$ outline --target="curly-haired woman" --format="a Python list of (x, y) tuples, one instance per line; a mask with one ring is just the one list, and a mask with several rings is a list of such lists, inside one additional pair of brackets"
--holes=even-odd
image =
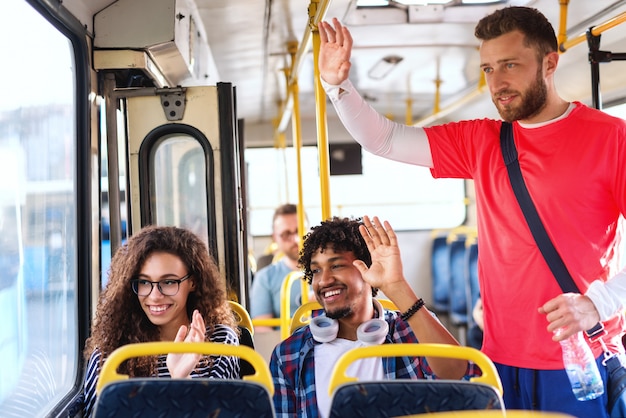
[[(112, 259), (108, 283), (100, 298), (84, 353), (88, 363), (84, 385), (83, 416), (87, 417), (91, 415), (96, 399), (95, 389), (102, 363), (117, 348), (125, 344), (158, 341), (216, 342), (237, 345), (239, 341), (235, 319), (227, 302), (225, 285), (220, 275), (216, 264), (203, 241), (190, 231), (175, 227), (149, 226), (134, 235), (116, 253)], [(141, 357), (130, 359), (120, 366), (120, 372), (131, 376), (239, 378), (239, 358), (224, 356), (203, 357), (198, 354), (170, 354), (152, 357)]]

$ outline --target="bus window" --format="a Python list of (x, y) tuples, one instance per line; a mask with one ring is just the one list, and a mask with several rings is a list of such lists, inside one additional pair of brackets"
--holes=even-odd
[[(334, 175), (330, 177), (330, 192), (331, 214), (339, 216), (351, 216), (376, 215), (391, 222), (396, 230), (412, 230), (442, 228), (458, 226), (465, 220), (466, 210), (464, 181), (459, 179), (433, 179), (427, 168), (398, 163), (362, 152), (362, 174)], [(245, 151), (249, 184), (250, 233), (254, 236), (271, 234), (271, 221), (276, 202), (297, 202), (296, 176), (286, 174), (296, 172), (296, 157), (293, 148), (280, 149), (270, 148), (250, 148)], [(315, 224), (321, 217), (321, 199), (319, 183), (317, 147), (302, 147), (302, 169), (304, 204), (310, 224)]]
[(0, 77), (5, 80), (4, 93), (9, 100), (0, 100), (0, 316), (2, 323), (0, 330), (0, 409), (3, 417), (42, 417), (71, 390), (75, 382), (79, 358), (77, 353), (76, 268), (76, 176), (75, 172), (76, 136), (74, 65), (72, 43), (23, 0), (7, 0), (0, 4), (0, 37), (5, 40), (0, 46), (0, 55), (11, 58), (13, 65), (0, 65)]
[(197, 140), (191, 136), (183, 134), (168, 136), (154, 149), (153, 168), (151, 173), (153, 189), (153, 214), (157, 225), (175, 225), (190, 229), (201, 237), (208, 243), (208, 237), (207, 188), (206, 175), (207, 171), (204, 150)]

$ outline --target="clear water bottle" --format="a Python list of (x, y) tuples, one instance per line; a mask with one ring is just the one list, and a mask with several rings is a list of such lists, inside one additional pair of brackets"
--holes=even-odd
[[(562, 349), (564, 366), (571, 384), (572, 390), (576, 398), (580, 401), (590, 400), (596, 398), (604, 393), (604, 385), (591, 349), (584, 339), (582, 332), (579, 332), (564, 340), (560, 341)], [(563, 330), (559, 329), (555, 332), (557, 335)]]

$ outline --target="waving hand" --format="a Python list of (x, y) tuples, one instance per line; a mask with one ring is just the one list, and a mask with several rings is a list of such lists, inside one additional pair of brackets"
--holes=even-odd
[(387, 293), (385, 289), (398, 284), (402, 284), (405, 282), (399, 248), (396, 235), (391, 226), (387, 221), (381, 223), (378, 217), (374, 217), (372, 221), (368, 216), (364, 216), (363, 224), (359, 229), (366, 243), (371, 256), (372, 263), (369, 268), (361, 261), (354, 261), (355, 265), (359, 270), (364, 280), (372, 286), (380, 289), (383, 293)]
[(350, 57), (352, 46), (352, 38), (348, 29), (341, 25), (337, 19), (333, 18), (334, 29), (329, 23), (321, 21), (318, 25), (320, 36), (320, 47), (318, 63), (321, 77), (325, 81), (330, 84), (337, 85), (348, 78), (350, 67)]
[[(191, 353), (168, 353), (166, 362), (168, 369), (172, 378), (181, 378), (188, 377), (195, 368), (201, 357), (201, 354)], [(196, 310), (194, 310), (188, 333), (186, 325), (181, 326), (175, 338), (175, 342), (204, 342), (206, 330), (204, 321), (201, 314)]]

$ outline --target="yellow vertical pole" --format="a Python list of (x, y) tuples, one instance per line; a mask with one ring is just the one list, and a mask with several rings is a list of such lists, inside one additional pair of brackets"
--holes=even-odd
[(560, 10), (558, 38), (559, 52), (561, 52), (561, 46), (567, 39), (567, 15), (569, 0), (559, 0)]
[[(293, 105), (292, 114), (292, 135), (293, 145), (296, 156), (296, 170), (298, 202), (298, 230), (302, 233), (305, 229), (305, 222), (303, 196), (302, 173), (302, 162), (301, 153), (302, 145), (301, 118), (299, 104), (299, 86), (297, 77), (291, 77), (291, 81), (288, 83), (289, 95), (291, 96)], [(295, 62), (295, 56), (298, 46), (297, 42), (290, 42), (288, 46), (292, 64)]]
[[(293, 145), (296, 156), (298, 207), (298, 227), (299, 235), (303, 235), (305, 228), (305, 214), (303, 197), (302, 172), (302, 160), (301, 155), (302, 143), (301, 118), (299, 104), (299, 86), (297, 77), (287, 78), (292, 80), (288, 83), (289, 93), (291, 95), (293, 107), (292, 112), (292, 135)], [(308, 283), (301, 279), (301, 291), (302, 303), (308, 302)], [(297, 42), (290, 42), (288, 48), (291, 58), (292, 66), (295, 62), (295, 57), (298, 45)], [(301, 249), (303, 243), (301, 239), (299, 245)]]
[(412, 125), (413, 121), (412, 108), (413, 101), (411, 97), (411, 73), (407, 74), (407, 97), (405, 101), (406, 105), (405, 116), (405, 124), (408, 125)]
[(434, 105), (433, 113), (439, 113), (441, 109), (440, 105), (441, 97), (440, 93), (441, 79), (440, 80), (438, 75), (437, 77), (438, 78), (434, 80), (436, 88), (435, 94)]
[(406, 102), (405, 125), (412, 125), (413, 121), (412, 110), (412, 106), (413, 100), (409, 97), (407, 97)]
[(309, 23), (312, 33), (314, 68), (314, 81), (316, 104), (317, 135), (318, 141), (319, 163), (319, 170), (321, 194), (321, 205), (322, 219), (326, 221), (331, 215), (330, 190), (330, 180), (329, 157), (327, 124), (326, 117), (326, 96), (321, 84), (318, 65), (319, 57), (320, 39), (318, 27), (314, 20), (319, 4), (319, 0), (312, 0), (309, 6)]

